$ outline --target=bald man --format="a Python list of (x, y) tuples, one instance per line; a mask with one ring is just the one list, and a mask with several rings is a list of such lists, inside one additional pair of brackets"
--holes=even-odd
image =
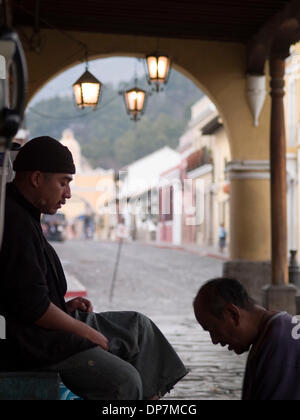
[(296, 318), (291, 316), (285, 312), (272, 312), (256, 304), (241, 284), (236, 279), (219, 278), (208, 281), (199, 289), (194, 301), (194, 311), (196, 319), (204, 330), (209, 332), (213, 345), (228, 346), (228, 351), (233, 351), (239, 355), (249, 351), (244, 380), (242, 396), (242, 400), (300, 400), (300, 335), (295, 333), (300, 329), (299, 323)]

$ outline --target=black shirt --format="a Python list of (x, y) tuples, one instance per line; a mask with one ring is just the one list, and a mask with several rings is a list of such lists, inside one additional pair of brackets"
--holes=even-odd
[(26, 200), (13, 183), (7, 185), (5, 213), (5, 222), (3, 242), (0, 258), (0, 314), (4, 316), (6, 320), (7, 335), (6, 346), (10, 348), (7, 366), (11, 369), (23, 369), (38, 368), (58, 362), (79, 352), (95, 346), (95, 344), (77, 335), (62, 331), (50, 330), (38, 327), (35, 323), (47, 310), (51, 302), (67, 313), (64, 297), (67, 287), (65, 276), (59, 259), (54, 249), (46, 240), (43, 234), (40, 222), (41, 212)]

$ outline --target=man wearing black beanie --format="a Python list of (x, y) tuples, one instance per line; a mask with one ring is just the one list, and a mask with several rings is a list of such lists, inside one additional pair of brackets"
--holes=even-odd
[(73, 178), (72, 176), (76, 171), (71, 152), (58, 141), (50, 137), (43, 136), (35, 138), (24, 145), (20, 150), (13, 164), (13, 168), (16, 173), (14, 184), (32, 204), (44, 214), (54, 214), (65, 204), (66, 200), (71, 197), (69, 185)]
[(174, 350), (153, 322), (141, 314), (133, 312), (111, 312), (96, 314), (92, 312), (92, 304), (85, 298), (76, 298), (66, 303), (64, 299), (67, 288), (64, 272), (56, 252), (44, 237), (40, 223), (41, 213), (54, 214), (71, 196), (70, 186), (75, 170), (73, 159), (69, 150), (56, 140), (49, 137), (37, 137), (23, 146), (14, 162), (15, 180), (7, 186), (4, 235), (0, 258), (0, 313), (6, 320), (8, 349), (5, 361), (2, 355), (2, 370), (52, 370), (59, 372), (65, 385), (78, 395), (85, 399), (124, 399), (132, 400), (157, 398), (169, 391), (176, 382), (186, 375), (187, 371)]

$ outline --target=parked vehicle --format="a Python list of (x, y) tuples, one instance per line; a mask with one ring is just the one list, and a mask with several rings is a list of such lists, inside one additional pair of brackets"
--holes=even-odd
[(43, 215), (42, 218), (41, 222), (43, 231), (45, 236), (47, 240), (52, 241), (56, 241), (61, 242), (65, 240), (66, 238), (66, 234), (65, 234), (67, 222), (66, 221), (65, 215), (61, 213), (58, 213), (54, 215)]

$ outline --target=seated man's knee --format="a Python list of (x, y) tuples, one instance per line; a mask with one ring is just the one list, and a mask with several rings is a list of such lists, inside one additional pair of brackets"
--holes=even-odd
[(122, 380), (118, 386), (117, 395), (117, 399), (128, 400), (141, 400), (143, 397), (143, 388), (141, 378), (139, 373), (132, 365), (128, 365), (126, 369), (122, 376)]

